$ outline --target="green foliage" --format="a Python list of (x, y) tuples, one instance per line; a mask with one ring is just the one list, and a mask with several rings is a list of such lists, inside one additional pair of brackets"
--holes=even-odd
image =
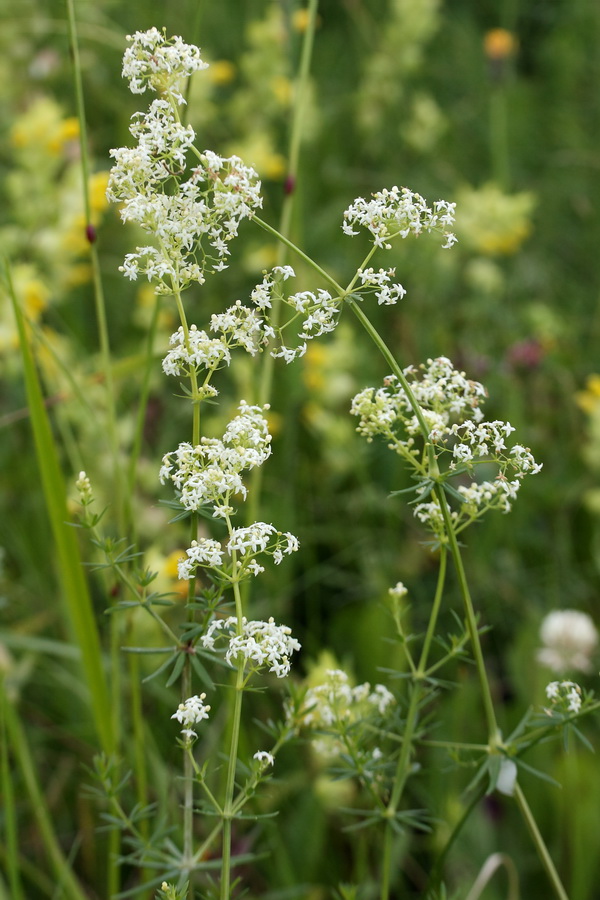
[[(597, 149), (600, 12), (590, 2), (510, 5), (499, 22), (496, 5), (392, 0), (320, 5), (296, 172), (286, 180), (304, 26), (297, 3), (121, 3), (117, 0), (75, 1), (90, 150), (92, 219), (83, 220), (75, 102), (64, 7), (35, 0), (8, 0), (0, 28), (0, 236), (15, 290), (2, 288), (0, 318), (2, 547), (0, 661), (3, 677), (2, 783), (5, 797), (0, 854), (0, 896), (52, 897), (57, 883), (72, 900), (126, 896), (180, 900), (190, 896), (178, 825), (184, 785), (173, 777), (181, 759), (170, 717), (180, 699), (176, 686), (191, 656), (193, 684), (207, 691), (228, 678), (228, 664), (199, 649), (206, 621), (222, 607), (226, 586), (217, 578), (185, 598), (174, 567), (188, 542), (192, 514), (157, 485), (158, 460), (189, 432), (190, 386), (168, 389), (159, 370), (169, 336), (179, 325), (171, 303), (117, 273), (123, 256), (146, 238), (121, 224), (103, 200), (110, 148), (128, 144), (128, 118), (138, 107), (119, 76), (125, 34), (156, 25), (198, 43), (212, 68), (192, 79), (185, 116), (205, 146), (255, 164), (263, 180), (264, 219), (274, 224), (291, 200), (289, 236), (339, 282), (367, 251), (341, 234), (342, 211), (356, 198), (398, 183), (457, 201), (458, 245), (447, 255), (425, 239), (396, 245), (387, 259), (408, 291), (396, 307), (347, 302), (336, 332), (311, 343), (304, 359), (274, 368), (269, 417), (274, 449), (260, 486), (262, 519), (300, 535), (301, 555), (265, 572), (250, 594), (257, 614), (287, 622), (304, 645), (291, 707), (297, 717), (320, 653), (329, 647), (329, 668), (345, 668), (354, 684), (384, 680), (402, 701), (386, 724), (388, 769), (364, 761), (381, 739), (382, 722), (367, 716), (348, 730), (343, 757), (328, 762), (303, 738), (294, 746), (281, 719), (281, 700), (251, 687), (240, 742), (246, 761), (257, 746), (281, 744), (274, 777), (258, 787), (252, 767), (238, 765), (234, 839), (241, 883), (231, 896), (302, 897), (377, 898), (383, 815), (365, 796), (387, 803), (414, 697), (414, 744), (401, 807), (389, 815), (397, 896), (445, 897), (464, 896), (498, 847), (515, 863), (522, 896), (539, 897), (541, 876), (511, 797), (494, 789), (512, 761), (571, 900), (588, 900), (600, 874), (595, 842), (600, 775), (589, 750), (597, 744), (598, 720), (549, 705), (543, 687), (553, 676), (535, 661), (541, 617), (551, 609), (577, 608), (597, 619), (600, 561), (597, 473), (600, 452), (596, 259), (599, 238)], [(464, 618), (458, 581), (450, 575), (418, 692), (411, 693), (436, 589), (440, 540), (428, 541), (410, 508), (416, 494), (442, 487), (450, 507), (461, 499), (451, 482), (424, 474), (416, 482), (384, 444), (362, 442), (349, 413), (351, 397), (390, 374), (350, 315), (352, 303), (367, 311), (402, 366), (444, 355), (489, 388), (489, 417), (510, 420), (545, 469), (525, 487), (509, 519), (496, 512), (460, 537), (501, 736), (490, 755), (470, 651), (475, 629)], [(263, 270), (293, 261), (301, 289), (316, 289), (310, 266), (246, 224), (231, 268), (185, 294), (191, 319), (201, 327), (260, 283)], [(220, 375), (218, 406), (202, 407), (203, 433), (220, 436), (242, 397), (261, 403), (260, 360), (246, 358)], [(224, 787), (227, 760), (218, 755), (228, 729), (225, 712), (195, 747), (211, 771), (200, 767), (197, 842), (214, 826), (208, 793)], [(106, 301), (110, 362), (99, 344), (87, 224), (93, 224)], [(75, 479), (83, 467), (91, 477), (98, 511), (74, 528)], [(198, 896), (219, 896), (209, 877), (220, 862), (213, 844), (206, 847)], [(484, 35), (501, 24), (515, 37), (498, 56), (484, 50)], [(583, 713), (593, 711), (596, 668), (577, 677), (584, 689)], [(387, 591), (401, 578), (410, 586), (410, 601), (390, 610)], [(101, 749), (93, 795), (83, 772)], [(485, 890), (503, 897), (501, 874)], [(203, 528), (211, 529), (212, 513), (198, 509)]]

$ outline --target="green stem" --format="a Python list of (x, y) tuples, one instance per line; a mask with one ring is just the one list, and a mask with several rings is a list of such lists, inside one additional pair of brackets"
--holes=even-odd
[[(289, 237), (295, 197), (295, 183), (297, 178), (305, 112), (308, 82), (314, 38), (318, 0), (309, 0), (308, 11), (308, 22), (304, 37), (299, 69), (295, 87), (295, 101), (291, 129), (288, 158), (287, 178), (291, 188), (286, 192), (282, 206), (278, 235), (279, 243), (277, 266), (283, 266), (286, 262), (286, 250), (290, 249), (280, 237)], [(260, 406), (269, 402), (271, 394), (274, 364), (274, 358), (269, 354), (264, 354), (258, 400)], [(276, 331), (281, 317), (281, 297), (276, 297), (273, 301), (270, 319), (270, 323)], [(257, 467), (255, 479), (260, 479), (261, 468)]]
[(155, 294), (155, 305), (150, 326), (147, 337), (146, 350), (146, 362), (139, 397), (134, 439), (130, 454), (127, 478), (126, 515), (126, 533), (132, 533), (135, 524), (132, 519), (132, 501), (135, 489), (137, 467), (141, 451), (144, 427), (150, 390), (151, 375), (154, 367), (154, 344), (158, 325), (161, 295)]
[(344, 288), (336, 282), (334, 278), (323, 269), (310, 257), (288, 238), (259, 217), (260, 216), (254, 215), (251, 220), (259, 225), (264, 230), (294, 252), (298, 256), (311, 268), (321, 276), (325, 281), (331, 285), (340, 296), (344, 296)]
[[(183, 772), (184, 790), (183, 813), (183, 870), (182, 877), (189, 877), (189, 900), (193, 900), (194, 893), (191, 875), (193, 870), (193, 768), (189, 753), (184, 748), (183, 755)], [(191, 665), (186, 661), (182, 675), (182, 698), (186, 699), (191, 696)]]
[(440, 562), (437, 585), (431, 614), (418, 666), (414, 674), (414, 681), (411, 692), (409, 706), (403, 731), (401, 748), (391, 795), (386, 811), (386, 825), (384, 839), (383, 864), (380, 900), (388, 900), (390, 888), (392, 857), (392, 849), (394, 833), (391, 822), (399, 805), (410, 771), (410, 761), (415, 739), (419, 710), (424, 693), (423, 682), (429, 654), (442, 599), (445, 580), (447, 553), (442, 546), (440, 553)]
[(231, 854), (232, 828), (232, 821), (234, 814), (234, 803), (235, 777), (239, 743), (244, 677), (244, 657), (238, 660), (237, 668), (231, 737), (224, 805), (223, 806), (223, 839), (220, 900), (230, 900)]
[(80, 145), (82, 180), (82, 194), (88, 239), (90, 243), (90, 254), (93, 282), (93, 291), (107, 406), (107, 431), (112, 454), (115, 503), (119, 533), (123, 533), (123, 493), (122, 476), (119, 460), (119, 450), (116, 420), (115, 394), (112, 373), (110, 344), (109, 340), (105, 302), (98, 255), (93, 230), (89, 192), (90, 167), (82, 75), (77, 34), (74, 0), (66, 0), (70, 49), (72, 56), (76, 105), (80, 131), (79, 140)]
[(561, 881), (539, 829), (521, 788), (516, 782), (514, 792), (515, 799), (533, 840), (540, 858), (550, 881), (559, 900), (568, 900), (568, 895)]
[(438, 484), (434, 490), (439, 503), (444, 521), (445, 530), (454, 564), (465, 611), (467, 625), (480, 684), (487, 723), (490, 749), (497, 745), (499, 737), (493, 701), (479, 637), (478, 625), (467, 581), (459, 545), (454, 531), (447, 499), (442, 487)]

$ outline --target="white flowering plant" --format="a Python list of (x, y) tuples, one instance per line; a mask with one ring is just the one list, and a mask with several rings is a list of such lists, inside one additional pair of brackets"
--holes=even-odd
[[(550, 885), (561, 900), (566, 897), (557, 868), (531, 813), (521, 781), (529, 749), (550, 737), (578, 730), (574, 721), (599, 708), (592, 695), (570, 680), (548, 684), (543, 715), (529, 709), (509, 736), (504, 738), (483, 652), (484, 625), (470, 594), (459, 536), (489, 511), (509, 512), (526, 477), (542, 469), (527, 446), (511, 442), (512, 424), (483, 416), (486, 388), (441, 356), (420, 365), (402, 366), (372, 321), (407, 296), (394, 267), (379, 266), (374, 256), (388, 253), (397, 241), (440, 237), (442, 251), (454, 247), (455, 204), (441, 199), (430, 204), (418, 193), (397, 185), (354, 200), (339, 219), (342, 233), (350, 238), (366, 232), (370, 248), (344, 287), (289, 239), (289, 229), (277, 230), (259, 216), (263, 203), (258, 172), (236, 155), (224, 156), (197, 146), (195, 129), (185, 119), (185, 81), (207, 68), (198, 48), (155, 28), (130, 36), (122, 70), (133, 94), (155, 93), (147, 110), (134, 114), (129, 129), (136, 146), (114, 149), (107, 197), (119, 206), (122, 222), (136, 224), (149, 241), (126, 254), (120, 269), (128, 280), (149, 282), (157, 296), (170, 299), (178, 321), (161, 364), (164, 375), (176, 379), (190, 410), (189, 432), (164, 454), (156, 477), (169, 496), (162, 499), (188, 531), (176, 564), (178, 591), (160, 591), (154, 571), (139, 564), (137, 545), (103, 532), (103, 513), (93, 513), (94, 490), (83, 470), (76, 482), (82, 512), (79, 518), (101, 558), (97, 567), (114, 576), (123, 592), (111, 606), (111, 657), (115, 697), (120, 687), (119, 651), (167, 657), (147, 678), (167, 675), (167, 689), (178, 684), (181, 700), (165, 711), (183, 758), (179, 823), (166, 823), (155, 813), (146, 777), (133, 811), (127, 812), (119, 799), (126, 783), (114, 759), (99, 755), (94, 768), (109, 807), (104, 819), (112, 835), (111, 881), (117, 897), (157, 889), (159, 898), (194, 900), (200, 889), (226, 900), (237, 893), (235, 869), (255, 856), (235, 851), (245, 838), (244, 821), (262, 817), (252, 805), (278, 767), (278, 753), (295, 738), (307, 739), (335, 777), (351, 781), (356, 791), (341, 812), (376, 848), (368, 895), (388, 900), (402, 889), (396, 858), (415, 832), (432, 831), (438, 811), (412, 809), (412, 795), (422, 790), (420, 755), (429, 746), (445, 752), (453, 764), (473, 767), (472, 804), (439, 838), (443, 845), (424, 887), (432, 898), (445, 892), (443, 861), (481, 796), (495, 792), (513, 798), (531, 835)], [(389, 592), (390, 638), (398, 651), (394, 667), (381, 671), (383, 682), (355, 684), (343, 668), (327, 668), (320, 681), (301, 685), (293, 675), (302, 647), (291, 627), (280, 622), (279, 608), (257, 619), (258, 597), (267, 565), (280, 566), (301, 549), (298, 537), (261, 518), (261, 470), (272, 456), (272, 379), (278, 360), (290, 365), (307, 353), (309, 343), (332, 333), (350, 311), (386, 364), (383, 386), (363, 388), (351, 401), (350, 414), (358, 419), (357, 432), (369, 442), (381, 438), (405, 466), (414, 486), (391, 495), (409, 494), (416, 520), (428, 532), (437, 578), (424, 634), (410, 633), (410, 592), (400, 581)], [(248, 295), (191, 324), (192, 296), (234, 262), (234, 242), (242, 227), (253, 226), (277, 240), (286, 252), (258, 277)], [(480, 742), (473, 744), (433, 728), (440, 694), (456, 688), (456, 661), (470, 661), (476, 673), (483, 723)], [(598, 635), (570, 616), (571, 639), (564, 638), (565, 620), (544, 625), (539, 660), (555, 670), (589, 671)], [(219, 432), (204, 426), (211, 408), (219, 403), (220, 377), (245, 354), (255, 363), (253, 381)], [(250, 692), (258, 697), (287, 680), (294, 681), (279, 722), (260, 721), (267, 749), (245, 728)], [(141, 610), (161, 638), (150, 645), (129, 646)], [(142, 757), (145, 739), (139, 688), (131, 691), (137, 755)], [(119, 882), (119, 860), (141, 872), (132, 892)], [(457, 633), (441, 635), (439, 621), (444, 605), (453, 615)], [(460, 604), (446, 588), (448, 562), (453, 562)], [(305, 270), (299, 277), (284, 254), (294, 253)], [(127, 857), (119, 857), (121, 838), (129, 844)], [(211, 885), (211, 869), (219, 868), (218, 885)], [(278, 598), (260, 598), (260, 611)]]

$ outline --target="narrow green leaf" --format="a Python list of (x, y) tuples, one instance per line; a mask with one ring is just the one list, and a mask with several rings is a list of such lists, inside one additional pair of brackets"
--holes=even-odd
[(67, 621), (74, 640), (81, 652), (81, 662), (90, 696), (90, 704), (97, 733), (103, 749), (109, 754), (113, 749), (114, 741), (108, 690), (102, 663), (99, 635), (87, 583), (83, 573), (76, 531), (68, 525), (65, 484), (61, 470), (37, 372), (28, 340), (25, 320), (14, 290), (9, 267), (5, 263), (5, 272), (18, 330), (24, 369), (24, 376), (38, 465), (47, 509), (57, 553), (57, 563)]

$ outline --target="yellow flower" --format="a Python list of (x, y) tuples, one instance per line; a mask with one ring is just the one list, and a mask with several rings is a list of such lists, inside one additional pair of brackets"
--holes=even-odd
[(513, 34), (507, 30), (502, 28), (496, 28), (488, 31), (484, 37), (484, 50), (487, 57), (491, 60), (497, 61), (506, 59), (515, 53), (517, 48), (517, 42)]
[(104, 170), (96, 173), (90, 176), (88, 184), (90, 204), (92, 213), (101, 213), (107, 208), (108, 202), (106, 195), (106, 191), (110, 175), (110, 171)]
[(591, 415), (596, 410), (600, 404), (600, 375), (596, 374), (591, 374), (586, 381), (586, 390), (575, 393), (575, 398), (578, 406), (586, 413)]
[(24, 309), (27, 317), (34, 321), (38, 320), (43, 310), (47, 307), (50, 296), (50, 292), (44, 283), (40, 280), (36, 278), (32, 278), (25, 282), (21, 290)]
[(272, 91), (280, 105), (287, 106), (290, 104), (292, 95), (292, 85), (289, 79), (281, 75), (279, 75), (272, 79), (271, 84)]
[(218, 60), (218, 61), (211, 63), (207, 73), (209, 80), (216, 85), (224, 85), (233, 81), (236, 74), (236, 66), (231, 62), (227, 60)]
[[(292, 25), (294, 29), (300, 33), (304, 33), (307, 29), (309, 24), (310, 18), (308, 9), (304, 8), (295, 11), (292, 17)], [(316, 22), (317, 27), (320, 23), (320, 17), (317, 15)]]
[(460, 242), (483, 255), (506, 255), (516, 252), (531, 232), (530, 218), (535, 202), (534, 195), (528, 192), (510, 195), (505, 193), (495, 184), (489, 183), (479, 188), (464, 188), (457, 197), (457, 214), (456, 229)]

